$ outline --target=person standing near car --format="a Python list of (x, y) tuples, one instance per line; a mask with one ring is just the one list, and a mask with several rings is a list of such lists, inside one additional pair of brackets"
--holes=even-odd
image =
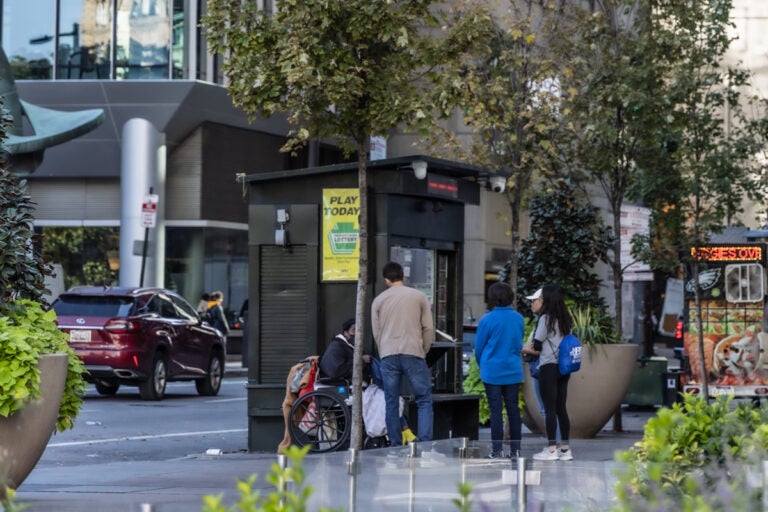
[(386, 406), (386, 423), (392, 447), (402, 445), (399, 403), (401, 384), (403, 377), (410, 383), (418, 410), (417, 441), (431, 441), (433, 437), (433, 410), (431, 390), (431, 375), (425, 359), (434, 339), (434, 331), (431, 307), (425, 294), (417, 290), (404, 285), (404, 269), (399, 263), (390, 261), (383, 266), (382, 274), (387, 288), (373, 300), (371, 317), (373, 334), (381, 360), (381, 370)]
[(480, 372), (480, 377), (485, 387), (490, 413), (492, 450), (488, 458), (495, 459), (503, 457), (503, 407), (506, 407), (508, 422), (510, 429), (510, 456), (515, 457), (519, 455), (521, 444), (521, 431), (522, 425), (518, 402), (520, 385), (524, 379), (521, 353), (525, 328), (523, 317), (512, 306), (514, 299), (514, 292), (508, 284), (498, 281), (490, 287), (488, 293), (488, 304), (489, 312), (482, 317), (478, 326), (474, 343), (475, 354)]
[(209, 308), (210, 296), (207, 292), (201, 294), (201, 298), (197, 305), (196, 310), (198, 314), (202, 314), (206, 312)]
[(211, 321), (211, 325), (222, 333), (226, 339), (226, 337), (229, 331), (229, 327), (223, 308), (223, 302), (224, 296), (221, 291), (215, 291), (210, 294), (211, 301), (213, 305), (209, 307), (208, 312), (207, 312)]

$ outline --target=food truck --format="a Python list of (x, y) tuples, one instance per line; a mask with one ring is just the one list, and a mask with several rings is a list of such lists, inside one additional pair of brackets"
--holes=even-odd
[(701, 309), (701, 330), (703, 334), (703, 355), (699, 343), (699, 326), (695, 301), (695, 283), (689, 270), (685, 285), (685, 309), (686, 329), (683, 342), (686, 359), (679, 382), (686, 393), (703, 394), (701, 358), (705, 360), (709, 395), (713, 397), (725, 394), (740, 397), (760, 397), (768, 395), (768, 336), (765, 319), (765, 272), (767, 243), (744, 243), (739, 244), (713, 244), (691, 248), (691, 257), (698, 260)]

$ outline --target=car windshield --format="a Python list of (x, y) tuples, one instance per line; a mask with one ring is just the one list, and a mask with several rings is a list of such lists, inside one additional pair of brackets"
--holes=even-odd
[(53, 303), (52, 307), (58, 316), (82, 316), (105, 317), (125, 317), (130, 315), (133, 304), (133, 300), (129, 297), (107, 296), (60, 295), (58, 299)]

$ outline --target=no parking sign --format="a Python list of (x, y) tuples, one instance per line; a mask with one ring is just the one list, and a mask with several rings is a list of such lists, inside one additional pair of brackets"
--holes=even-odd
[(154, 228), (156, 225), (156, 216), (159, 197), (157, 194), (147, 194), (144, 198), (141, 211), (141, 221), (142, 227), (149, 228)]

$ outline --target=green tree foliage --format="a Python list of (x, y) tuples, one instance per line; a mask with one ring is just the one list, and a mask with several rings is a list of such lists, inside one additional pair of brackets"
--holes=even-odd
[[(26, 180), (19, 180), (14, 174), (7, 170), (8, 164), (4, 159), (0, 161), (0, 317), (19, 306), (13, 300), (18, 299), (28, 299), (45, 303), (45, 276), (52, 273), (51, 267), (44, 260), (40, 252), (38, 236), (34, 232), (34, 206), (26, 189)], [(5, 140), (8, 119), (4, 117), (0, 122), (0, 140)]]
[(765, 135), (760, 120), (753, 117), (756, 98), (744, 94), (750, 87), (749, 72), (737, 66), (724, 66), (723, 59), (734, 38), (730, 32), (733, 25), (729, 20), (732, 4), (730, 0), (719, 0), (711, 2), (660, 2), (652, 12), (657, 56), (664, 60), (666, 78), (663, 92), (667, 106), (664, 113), (664, 131), (659, 153), (663, 157), (657, 166), (645, 166), (638, 171), (641, 179), (635, 181), (637, 193), (652, 209), (653, 219), (648, 258), (655, 267), (673, 269), (691, 246), (706, 242), (712, 234), (738, 222), (744, 199), (760, 202), (766, 197), (766, 182), (762, 177), (764, 170), (756, 157), (765, 150)]
[[(561, 131), (559, 76), (571, 72), (551, 50), (552, 41), (564, 35), (573, 11), (569, 2), (547, 3), (524, 0), (491, 5), (487, 2), (470, 0), (457, 6), (448, 37), (457, 39), (455, 47), (461, 49), (458, 56), (437, 79), (434, 91), (437, 104), (443, 107), (458, 104), (463, 115), (463, 122), (472, 129), (473, 135), (468, 152), (464, 150), (462, 141), (447, 137), (457, 157), (494, 170), (508, 179), (505, 194), (510, 206), (511, 258), (506, 279), (517, 290), (521, 222), (531, 186), (537, 177), (552, 177), (558, 171), (558, 135)], [(433, 137), (433, 146), (438, 143)]]
[(520, 288), (529, 294), (547, 282), (557, 282), (563, 289), (566, 297), (583, 306), (594, 306), (604, 311), (605, 303), (599, 294), (600, 280), (593, 270), (596, 263), (607, 260), (607, 252), (612, 246), (613, 239), (608, 228), (603, 226), (597, 209), (588, 203), (585, 197), (567, 181), (559, 181), (551, 189), (531, 198), (530, 205), (531, 233), (522, 243), (520, 265)]
[(559, 53), (570, 62), (574, 71), (563, 79), (576, 92), (566, 98), (571, 160), (576, 162), (588, 181), (596, 183), (606, 198), (612, 218), (613, 245), (608, 255), (613, 277), (616, 331), (621, 335), (623, 271), (634, 261), (621, 261), (621, 209), (628, 195), (640, 161), (653, 168), (660, 146), (664, 129), (663, 114), (665, 103), (662, 66), (652, 50), (656, 43), (648, 14), (649, 4), (643, 0), (606, 0), (592, 4), (594, 9), (582, 11), (580, 21), (574, 24), (571, 36), (555, 43)]
[[(366, 161), (371, 135), (385, 135), (402, 124), (423, 130), (432, 123), (433, 108), (429, 101), (427, 76), (437, 72), (437, 65), (450, 55), (431, 34), (439, 28), (434, 1), (354, 0), (339, 1), (315, 0), (277, 0), (274, 13), (259, 9), (258, 2), (242, 2), (238, 0), (210, 0), (207, 5), (208, 13), (203, 21), (212, 50), (224, 56), (223, 69), (230, 79), (228, 87), (234, 103), (252, 118), (285, 112), (292, 127), (284, 151), (293, 151), (310, 140), (330, 137), (349, 154), (356, 150), (358, 157), (358, 182), (360, 193), (359, 238), (360, 248), (356, 319), (358, 325), (365, 325), (368, 272), (367, 182)], [(356, 339), (353, 385), (356, 390), (351, 446), (362, 448), (362, 335)]]

